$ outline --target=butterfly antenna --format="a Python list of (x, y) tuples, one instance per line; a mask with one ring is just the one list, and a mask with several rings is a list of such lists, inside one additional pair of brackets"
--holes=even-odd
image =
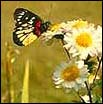
[(50, 6), (50, 7), (48, 15), (48, 20), (51, 21), (52, 11), (53, 7), (53, 3), (51, 1)]

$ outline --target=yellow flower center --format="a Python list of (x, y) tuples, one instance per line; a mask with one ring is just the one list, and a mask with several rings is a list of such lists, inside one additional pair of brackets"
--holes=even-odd
[(92, 43), (92, 39), (91, 34), (87, 33), (84, 32), (84, 33), (79, 34), (76, 38), (76, 42), (79, 46), (84, 47), (85, 47), (85, 48), (90, 46)]
[(75, 81), (75, 79), (79, 77), (80, 72), (76, 65), (72, 65), (74, 66), (67, 67), (62, 73), (62, 78), (67, 81)]
[(55, 24), (51, 26), (50, 30), (53, 31), (57, 30), (58, 29), (60, 24)]
[(81, 28), (86, 27), (88, 23), (86, 22), (88, 21), (84, 21), (80, 20), (76, 22), (73, 26), (75, 28)]

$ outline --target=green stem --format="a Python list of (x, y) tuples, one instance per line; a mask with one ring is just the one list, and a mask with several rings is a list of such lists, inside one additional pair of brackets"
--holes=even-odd
[(85, 84), (87, 89), (90, 102), (91, 104), (92, 102), (91, 91), (86, 81), (85, 80)]
[[(70, 58), (71, 60), (70, 55), (67, 49), (65, 48), (64, 47), (66, 54), (67, 52), (67, 54), (69, 58), (70, 61)], [(62, 44), (65, 45), (64, 41), (65, 40), (61, 39)]]
[(80, 96), (79, 92), (78, 92), (73, 88), (73, 90), (76, 94), (77, 93), (77, 94), (84, 104), (85, 103), (86, 103), (84, 99)]
[(78, 91), (77, 93), (79, 97), (82, 101), (84, 103), (86, 103), (82, 97), (80, 95)]
[(99, 62), (99, 57), (97, 55), (97, 59)]
[(93, 85), (96, 79), (96, 77), (100, 68), (101, 63), (102, 59), (102, 56), (101, 59), (100, 59), (98, 67), (96, 71), (95, 76), (93, 80)]

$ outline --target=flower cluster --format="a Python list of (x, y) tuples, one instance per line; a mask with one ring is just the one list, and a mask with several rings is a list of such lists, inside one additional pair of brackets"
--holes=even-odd
[[(100, 79), (100, 78), (97, 74), (97, 73), (100, 68), (100, 66), (102, 58), (102, 27), (99, 25), (96, 26), (92, 23), (90, 23), (81, 19), (79, 19), (77, 20), (69, 21), (58, 24), (52, 25), (48, 31), (42, 34), (43, 38), (45, 41), (49, 41), (55, 38), (57, 39), (61, 39), (63, 44), (63, 48), (69, 53), (69, 62), (63, 62), (58, 66), (57, 66), (55, 71), (53, 74), (52, 78), (57, 89), (58, 88), (73, 89), (76, 91), (77, 91), (83, 87), (84, 87), (88, 87), (87, 83), (91, 85), (92, 84), (94, 84), (94, 82), (96, 79)], [(90, 100), (91, 98), (89, 94)], [(88, 90), (89, 92), (89, 89), (87, 88)], [(97, 67), (97, 71), (96, 69)]]
[(63, 39), (65, 43), (66, 44), (62, 47), (64, 47), (69, 50), (69, 52), (72, 56), (73, 57), (77, 56), (78, 54), (81, 59), (86, 59), (88, 55), (92, 56), (92, 57), (96, 55), (97, 57), (97, 55), (101, 56), (102, 52), (102, 27), (100, 25), (96, 26), (94, 24), (90, 23), (86, 22), (88, 21), (84, 21), (80, 19), (79, 20), (69, 21), (58, 24), (56, 24), (52, 26), (51, 26), (50, 30), (49, 30), (41, 35), (45, 37), (45, 41), (49, 41), (51, 39), (57, 34), (64, 35), (64, 39)]

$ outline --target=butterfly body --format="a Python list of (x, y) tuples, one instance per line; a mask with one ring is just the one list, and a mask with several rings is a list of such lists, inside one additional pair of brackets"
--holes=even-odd
[(14, 13), (14, 20), (16, 21), (14, 30), (13, 35), (13, 39), (14, 43), (20, 46), (26, 46), (30, 44), (34, 41), (39, 37), (40, 37), (43, 32), (47, 31), (48, 28), (50, 24), (50, 22), (45, 22), (37, 15), (31, 12), (26, 9), (21, 8), (17, 8)]

